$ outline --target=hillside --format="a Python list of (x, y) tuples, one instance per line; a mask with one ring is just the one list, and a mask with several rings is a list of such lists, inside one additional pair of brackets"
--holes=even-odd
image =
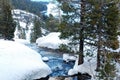
[(37, 14), (38, 14), (39, 16), (40, 12), (45, 11), (47, 10), (47, 6), (45, 6), (49, 3), (47, 2), (34, 2), (30, 0), (12, 0), (12, 4), (14, 8), (15, 9), (19, 9), (28, 11), (32, 13)]
[(43, 36), (44, 35), (48, 32), (44, 29), (43, 28), (44, 28), (44, 24), (45, 24), (41, 19), (41, 18), (36, 15), (22, 10), (17, 9), (13, 9), (15, 10), (12, 10), (13, 17), (16, 22), (17, 26), (16, 27), (15, 33), (13, 34), (15, 34), (15, 38), (20, 39), (25, 39), (29, 41), (30, 41), (31, 37), (31, 35), (32, 35), (34, 31), (33, 32), (34, 24), (34, 20), (36, 17), (39, 21), (40, 25), (39, 27), (41, 28), (40, 30)]

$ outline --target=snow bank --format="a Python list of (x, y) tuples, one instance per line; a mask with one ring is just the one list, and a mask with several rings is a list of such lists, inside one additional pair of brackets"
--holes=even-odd
[[(96, 69), (97, 64), (96, 66), (97, 62), (96, 59), (97, 61), (97, 57), (95, 56), (97, 56), (96, 52), (95, 47), (89, 46), (86, 45), (84, 49), (84, 55), (85, 55), (84, 59), (84, 63), (80, 65), (78, 65), (78, 60), (77, 58), (74, 66), (74, 67), (68, 71), (68, 75), (74, 75), (79, 73), (77, 72), (84, 74), (85, 73), (89, 73), (87, 74), (91, 75), (92, 79), (90, 80), (97, 80), (96, 77), (97, 72), (95, 71)], [(88, 56), (87, 52), (90, 51), (91, 51), (92, 54), (91, 55), (89, 54)]]
[(58, 49), (61, 43), (62, 44), (67, 44), (68, 41), (66, 40), (60, 40), (59, 37), (60, 33), (58, 32), (53, 32), (51, 33), (46, 36), (41, 37), (36, 40), (36, 43), (39, 45), (37, 46), (50, 48), (54, 49)]
[(16, 43), (17, 42), (23, 44), (30, 44), (30, 41), (23, 39), (14, 39)]
[(93, 79), (92, 80), (95, 78), (96, 73), (95, 68), (96, 70), (96, 60), (95, 62), (91, 61), (93, 62), (89, 61), (83, 61), (85, 62), (81, 65), (78, 65), (78, 59), (77, 59), (73, 68), (74, 69), (70, 69), (68, 72), (68, 75), (71, 75), (78, 74), (78, 72), (83, 73), (87, 73), (92, 76)]
[(78, 57), (78, 55), (72, 56), (69, 54), (63, 54), (63, 60), (67, 62), (72, 61), (76, 61), (76, 60)]
[(38, 53), (34, 51), (22, 44), (16, 42), (10, 41), (8, 41), (0, 40), (0, 80), (31, 80), (43, 77), (45, 77), (51, 73), (51, 69), (42, 61), (41, 57)]

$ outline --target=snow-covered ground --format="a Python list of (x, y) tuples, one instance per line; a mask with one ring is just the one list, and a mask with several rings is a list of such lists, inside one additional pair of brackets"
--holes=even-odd
[(41, 47), (45, 47), (54, 49), (58, 49), (61, 43), (62, 44), (67, 44), (69, 42), (66, 40), (60, 40), (59, 37), (60, 33), (58, 32), (53, 32), (51, 33), (46, 36), (41, 37), (36, 40), (37, 45)]
[[(18, 43), (21, 42), (19, 39), (18, 41), (20, 41), (18, 42), (10, 41), (0, 40), (0, 80), (31, 80), (39, 78), (45, 77), (51, 73), (51, 69), (42, 61), (41, 55), (22, 44), (20, 43)], [(23, 40), (22, 42), (26, 43)]]
[(68, 54), (63, 54), (63, 60), (67, 62), (72, 61), (76, 61), (76, 60), (78, 57), (78, 55), (73, 55), (75, 56)]

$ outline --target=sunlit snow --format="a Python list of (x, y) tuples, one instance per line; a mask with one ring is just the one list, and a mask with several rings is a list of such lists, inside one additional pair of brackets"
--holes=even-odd
[(62, 12), (60, 8), (58, 6), (60, 5), (56, 2), (53, 3), (52, 1), (48, 3), (50, 4), (47, 5), (47, 15), (49, 16), (51, 13), (54, 17), (58, 17), (59, 15), (59, 18), (62, 14)]
[(50, 48), (54, 49), (58, 49), (61, 43), (62, 44), (67, 44), (69, 42), (66, 40), (61, 40), (59, 39), (60, 33), (58, 32), (53, 32), (51, 33), (46, 36), (41, 37), (36, 40), (36, 43), (39, 45), (37, 46)]
[(51, 69), (42, 61), (41, 56), (42, 55), (40, 55), (36, 52), (32, 50), (24, 45), (17, 42), (11, 41), (0, 40), (0, 80), (31, 80), (43, 77), (45, 77), (51, 73)]

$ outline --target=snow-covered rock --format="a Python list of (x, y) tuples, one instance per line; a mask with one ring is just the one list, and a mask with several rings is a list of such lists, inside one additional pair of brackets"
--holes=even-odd
[(68, 75), (73, 75), (78, 74), (78, 70), (72, 69), (71, 68), (68, 72)]
[(63, 54), (63, 60), (67, 62), (69, 62), (69, 59), (68, 61), (69, 57), (69, 54)]
[(79, 65), (78, 64), (78, 59), (77, 59), (73, 68), (74, 69), (70, 69), (68, 72), (68, 75), (74, 75), (80, 73), (85, 74), (83, 73), (88, 73), (91, 77), (92, 75), (92, 79), (90, 80), (96, 80), (94, 79), (96, 75), (96, 70), (95, 72), (96, 66), (96, 61), (95, 60), (87, 61), (85, 60), (83, 64)]
[(76, 56), (72, 56), (69, 54), (63, 54), (63, 60), (67, 62), (72, 61), (76, 61), (77, 57), (78, 58), (77, 54)]
[(42, 56), (38, 54), (38, 53), (33, 50), (32, 50), (24, 45), (17, 42), (9, 41), (0, 40), (0, 80), (31, 80), (40, 78), (45, 77), (51, 73), (51, 69), (42, 61), (41, 57)]
[(37, 46), (50, 48), (54, 49), (58, 49), (61, 43), (62, 44), (67, 44), (69, 42), (67, 40), (63, 40), (59, 39), (60, 33), (61, 32), (53, 32), (51, 33), (46, 36), (41, 37), (36, 40), (36, 43), (39, 45)]
[(42, 60), (46, 62), (47, 61), (49, 61), (49, 58), (47, 57), (42, 57)]

